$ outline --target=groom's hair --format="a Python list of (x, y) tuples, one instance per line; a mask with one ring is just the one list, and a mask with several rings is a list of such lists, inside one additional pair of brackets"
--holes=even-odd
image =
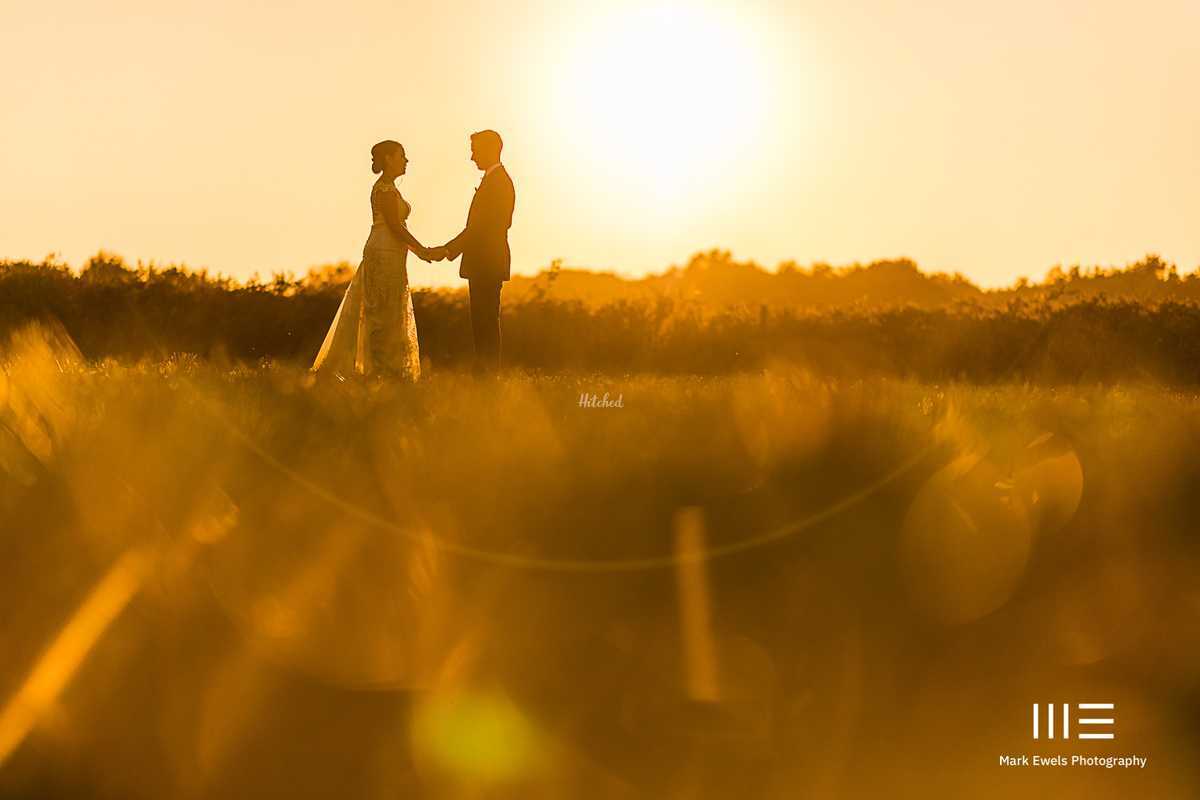
[(493, 130), (487, 129), (471, 134), (470, 138), (472, 142), (477, 142), (481, 145), (493, 150), (498, 155), (502, 152), (503, 143), (500, 134)]

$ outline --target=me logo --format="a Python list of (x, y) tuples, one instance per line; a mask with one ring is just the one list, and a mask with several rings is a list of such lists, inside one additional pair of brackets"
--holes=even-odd
[[(1059, 739), (1071, 739), (1071, 720), (1069, 704), (1063, 703), (1061, 707), (1061, 731)], [(1049, 703), (1045, 705), (1046, 739), (1055, 739), (1055, 704)], [(1078, 726), (1114, 726), (1114, 717), (1083, 717), (1075, 721)], [(1093, 711), (1098, 710), (1113, 711), (1115, 707), (1113, 703), (1080, 703), (1075, 707), (1081, 711)], [(1076, 734), (1076, 739), (1115, 739), (1115, 732), (1094, 732), (1087, 730)], [(1040, 739), (1040, 706), (1035, 703), (1032, 708), (1032, 721), (1033, 739)]]

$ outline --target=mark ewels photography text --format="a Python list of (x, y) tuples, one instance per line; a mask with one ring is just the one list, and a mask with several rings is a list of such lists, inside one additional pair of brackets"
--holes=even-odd
[(1119, 756), (1095, 756), (1074, 754), (1049, 756), (1041, 755), (1000, 755), (999, 766), (1032, 767), (1101, 767), (1106, 769), (1121, 768), (1146, 768), (1149, 758), (1137, 755)]

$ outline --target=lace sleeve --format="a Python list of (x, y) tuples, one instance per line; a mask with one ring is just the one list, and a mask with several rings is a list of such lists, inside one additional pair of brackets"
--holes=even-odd
[(373, 197), (373, 202), (381, 211), (390, 205), (398, 210), (400, 224), (405, 226), (410, 207), (394, 185), (387, 183), (381, 183), (376, 185)]
[[(420, 249), (424, 247), (407, 228), (407, 217), (410, 211), (410, 207), (393, 184), (386, 182), (380, 182), (374, 187), (372, 200), (375, 207), (397, 237), (411, 248)], [(387, 210), (389, 206), (394, 215)]]

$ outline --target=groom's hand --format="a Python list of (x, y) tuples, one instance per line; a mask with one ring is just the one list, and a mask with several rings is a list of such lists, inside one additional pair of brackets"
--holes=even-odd
[(445, 245), (440, 247), (436, 247), (429, 250), (431, 261), (441, 261), (446, 259), (448, 255)]

